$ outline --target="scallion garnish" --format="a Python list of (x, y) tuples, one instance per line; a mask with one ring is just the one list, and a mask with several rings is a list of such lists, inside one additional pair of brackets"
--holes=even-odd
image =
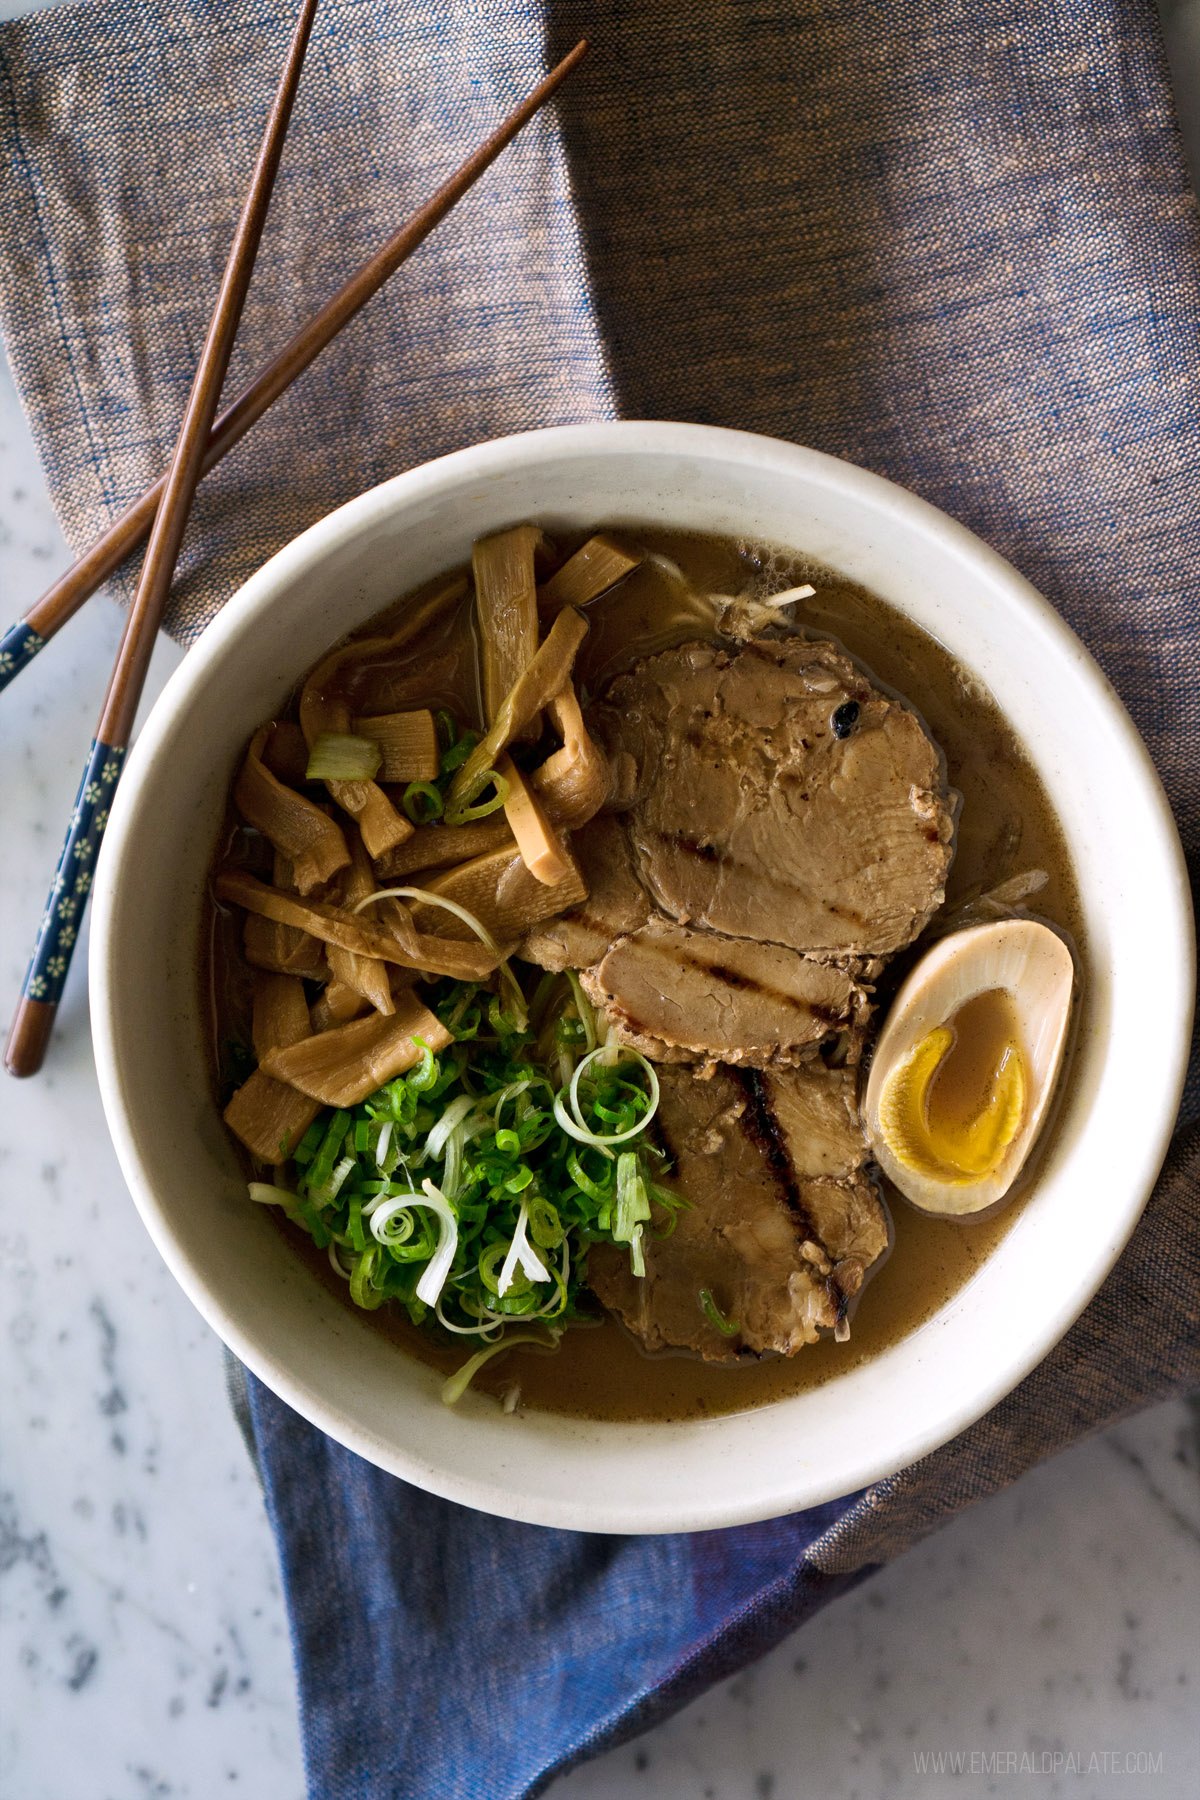
[(441, 817), (443, 810), (443, 797), (438, 788), (430, 781), (413, 781), (406, 786), (401, 803), (405, 813), (414, 826), (426, 825)]
[(741, 1328), (738, 1322), (727, 1318), (717, 1305), (709, 1289), (701, 1289), (699, 1296), (701, 1307), (708, 1319), (721, 1334), (731, 1337), (737, 1335)]
[[(455, 800), (446, 800), (445, 817), (447, 824), (455, 826), (473, 822), (488, 816), (502, 807), (509, 796), (509, 782), (501, 775), (490, 768), (482, 771), (472, 780), (465, 792)], [(492, 793), (486, 800), (481, 797), (489, 787), (494, 788)]]
[(328, 1252), (356, 1304), (371, 1309), (394, 1299), (417, 1325), (431, 1324), (485, 1347), (447, 1384), (446, 1398), (455, 1399), (489, 1355), (518, 1342), (549, 1342), (520, 1328), (534, 1323), (559, 1329), (597, 1317), (586, 1283), (588, 1249), (598, 1241), (624, 1245), (635, 1273), (643, 1271), (643, 1230), (666, 1233), (682, 1200), (660, 1184), (666, 1160), (647, 1134), (659, 1097), (654, 1069), (636, 1051), (599, 1045), (587, 1000), (565, 975), (551, 980), (522, 966), (529, 992), (510, 968), (510, 986), (498, 995), (482, 984), (446, 980), (430, 985), (427, 1002), (455, 1040), (438, 1055), (425, 1046), (419, 1063), (351, 1109), (322, 1109), (279, 1178), (291, 1186), (251, 1185), (252, 1198), (280, 1208)]
[(321, 733), (311, 746), (306, 772), (307, 780), (339, 780), (358, 781), (374, 779), (383, 763), (382, 749), (374, 740), (352, 734)]

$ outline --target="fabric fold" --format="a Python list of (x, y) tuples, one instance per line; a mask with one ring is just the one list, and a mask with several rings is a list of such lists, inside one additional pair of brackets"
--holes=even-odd
[[(621, 1538), (555, 1531), (484, 1517), (395, 1480), (320, 1434), (251, 1377), (251, 1408), (270, 1510), (282, 1555), (314, 1795), (419, 1796), (425, 1800), (527, 1800), (566, 1769), (643, 1731), (777, 1644), (821, 1607), (969, 1506), (999, 1490), (1045, 1457), (1148, 1404), (1200, 1385), (1197, 1297), (1200, 1288), (1200, 1126), (1178, 1139), (1143, 1218), (1115, 1272), (1060, 1344), (1012, 1394), (946, 1447), (858, 1495), (764, 1524), (693, 1535)], [(380, 1697), (404, 1691), (405, 1701), (379, 1729)]]
[[(275, 0), (155, 0), (133, 9), (117, 1), (32, 15), (0, 30), (0, 329), (68, 543), (77, 553), (160, 474), (168, 461), (292, 18)], [(612, 414), (611, 380), (592, 309), (560, 129), (551, 108), (532, 121), (441, 226), (200, 488), (166, 623), (187, 644), (243, 580), (302, 529), (355, 495), (416, 464), (487, 437)], [(323, 0), (223, 396), (227, 405), (324, 301), (422, 204), (546, 72), (542, 9), (424, 0), (398, 9), (375, 0)], [(130, 599), (137, 566), (131, 561), (112, 582), (119, 598)]]

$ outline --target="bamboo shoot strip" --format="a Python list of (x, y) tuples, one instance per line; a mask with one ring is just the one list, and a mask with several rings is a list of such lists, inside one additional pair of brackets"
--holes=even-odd
[[(584, 902), (588, 889), (575, 862), (565, 851), (566, 872), (563, 880), (552, 889), (533, 877), (516, 849), (484, 855), (438, 876), (426, 884), (427, 893), (452, 900), (472, 913), (500, 945), (520, 942), (534, 925)], [(431, 924), (436, 914), (415, 899), (412, 910), (418, 926)], [(456, 936), (464, 929), (449, 918), (438, 928)]]
[(311, 1034), (311, 1024), (302, 981), (298, 978), (281, 974), (263, 972), (255, 976), (253, 993), (252, 1040), (255, 1056), (260, 1062), (268, 1050), (301, 1041)]
[(268, 770), (289, 788), (300, 788), (307, 779), (308, 749), (300, 727), (293, 722), (275, 720), (271, 725), (261, 753), (261, 759)]
[(343, 1107), (355, 1106), (380, 1087), (420, 1062), (424, 1046), (435, 1052), (452, 1042), (450, 1032), (414, 996), (404, 996), (392, 1019), (375, 1014), (332, 1029), (291, 1048), (271, 1052), (265, 1060), (264, 1071), (328, 1106)]
[[(550, 546), (542, 531), (532, 525), (522, 524), (474, 543), (472, 561), (481, 652), (484, 711), (489, 726), (494, 724), (503, 703), (531, 662), (538, 648), (539, 634), (535, 558), (540, 550), (544, 555)], [(534, 739), (538, 732), (531, 719), (519, 727), (514, 736)]]
[(329, 972), (323, 944), (308, 933), (252, 913), (247, 913), (243, 930), (243, 951), (246, 961), (254, 968), (319, 981), (327, 981)]
[(251, 1153), (265, 1163), (279, 1165), (287, 1160), (293, 1147), (301, 1140), (320, 1108), (318, 1102), (257, 1068), (233, 1096), (223, 1112), (224, 1121)]
[(351, 728), (352, 708), (340, 677), (346, 664), (401, 653), (467, 594), (467, 577), (458, 575), (438, 586), (433, 592), (413, 604), (398, 627), (389, 634), (350, 639), (332, 650), (315, 668), (304, 683), (299, 705), (300, 725), (310, 749), (322, 732), (347, 733)]
[(360, 994), (338, 982), (329, 981), (314, 1003), (311, 1013), (314, 1030), (319, 1033), (358, 1017), (368, 1010), (368, 1004)]
[(336, 803), (356, 820), (364, 843), (372, 857), (384, 854), (411, 836), (414, 828), (411, 822), (397, 811), (388, 797), (373, 779), (360, 780), (332, 780), (326, 782), (327, 790)]
[(241, 816), (264, 835), (275, 849), (292, 863), (296, 888), (303, 894), (320, 885), (350, 863), (350, 853), (340, 827), (321, 808), (277, 779), (263, 760), (264, 748), (274, 729), (270, 723), (254, 734), (234, 789), (234, 802)]
[(531, 777), (532, 785), (552, 822), (561, 829), (574, 830), (588, 822), (609, 799), (612, 782), (611, 766), (586, 729), (573, 684), (568, 680), (547, 706), (553, 724), (563, 741), (563, 748), (551, 754)]
[(576, 654), (588, 628), (583, 616), (569, 607), (559, 614), (533, 659), (504, 700), (490, 728), (457, 773), (449, 791), (449, 802), (463, 804), (476, 793), (482, 780), (494, 766), (494, 762), (567, 682)]
[(501, 810), (493, 816), (464, 825), (448, 826), (440, 823), (418, 827), (411, 838), (376, 860), (375, 867), (381, 879), (390, 880), (419, 871), (451, 865), (506, 847), (515, 847), (507, 820)]
[[(466, 594), (467, 579), (459, 575), (440, 585), (413, 606), (393, 633), (349, 640), (328, 654), (306, 680), (299, 703), (299, 722), (310, 751), (323, 734), (350, 735), (353, 713), (343, 674), (347, 664), (383, 655), (395, 655), (406, 648)], [(370, 856), (381, 856), (410, 837), (414, 829), (374, 780), (344, 781), (335, 780), (325, 783), (333, 800), (356, 819)]]
[(598, 534), (585, 542), (537, 591), (537, 606), (543, 622), (549, 622), (566, 606), (581, 608), (612, 588), (644, 560), (642, 551), (628, 549), (612, 536)]
[(218, 876), (213, 887), (218, 900), (233, 903), (280, 923), (294, 925), (322, 941), (407, 968), (416, 968), (465, 980), (481, 980), (496, 969), (499, 959), (478, 943), (455, 943), (439, 936), (416, 933), (415, 953), (402, 946), (396, 938), (329, 904), (302, 900), (281, 892), (240, 871), (228, 870)]
[(380, 782), (434, 781), (439, 773), (439, 754), (436, 725), (431, 710), (425, 710), (356, 717), (352, 727), (354, 734), (378, 745), (382, 755), (382, 764), (376, 774)]
[[(319, 1108), (318, 1103), (265, 1073), (260, 1065), (234, 1095), (222, 1114), (228, 1126), (255, 1156), (272, 1165), (282, 1163), (310, 1125)], [(273, 1049), (290, 1047), (313, 1035), (302, 982), (293, 977), (275, 974), (256, 977), (253, 1004), (253, 1046), (260, 1064)]]
[[(363, 956), (339, 946), (329, 945), (327, 955), (331, 978), (357, 992), (381, 1014), (390, 1015), (395, 1011), (386, 964), (377, 959)], [(351, 866), (344, 879), (340, 899), (347, 910), (375, 891), (377, 885), (371, 862), (359, 836), (351, 830)]]
[[(325, 981), (329, 973), (323, 944), (308, 933), (248, 912), (243, 929), (243, 946), (246, 959), (255, 968), (280, 974)], [(295, 892), (292, 864), (276, 849), (273, 860), (272, 886), (284, 892)]]
[(497, 762), (497, 771), (509, 785), (504, 810), (522, 858), (529, 871), (540, 883), (552, 887), (563, 881), (569, 872), (569, 862), (561, 839), (547, 818), (540, 802), (527, 783), (524, 776), (506, 752)]

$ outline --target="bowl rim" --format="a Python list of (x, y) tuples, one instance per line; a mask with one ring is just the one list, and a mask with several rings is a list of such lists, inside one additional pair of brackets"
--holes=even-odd
[[(99, 862), (93, 899), (90, 993), (94, 1045), (101, 1099), (122, 1172), (150, 1236), (182, 1288), (215, 1332), (266, 1385), (311, 1424), (367, 1460), (452, 1501), (536, 1524), (627, 1533), (710, 1529), (749, 1522), (841, 1497), (910, 1465), (963, 1431), (1024, 1380), (1076, 1320), (1112, 1268), (1144, 1209), (1166, 1154), (1186, 1074), (1196, 977), (1190, 884), (1173, 814), (1148, 751), (1108, 678), (1051, 604), (996, 551), (939, 509), (885, 478), (821, 452), (760, 435), (704, 425), (623, 420), (554, 427), (487, 441), (404, 471), (342, 505), (286, 544), (232, 595), (170, 678), (135, 742), (119, 786)], [(1097, 1251), (1084, 1286), (1067, 1288), (1042, 1317), (1041, 1329), (961, 1400), (910, 1434), (898, 1464), (893, 1450), (882, 1462), (866, 1447), (832, 1488), (809, 1478), (798, 1498), (794, 1473), (738, 1506), (678, 1508), (671, 1518), (633, 1494), (598, 1520), (587, 1496), (576, 1507), (527, 1495), (515, 1506), (502, 1483), (432, 1469), (416, 1454), (397, 1453), (300, 1380), (261, 1348), (252, 1331), (211, 1292), (180, 1246), (141, 1155), (133, 1110), (118, 1067), (113, 926), (121, 887), (122, 851), (155, 768), (158, 750), (190, 697), (247, 625), (270, 607), (304, 568), (376, 521), (417, 500), (550, 456), (632, 453), (751, 463), (769, 473), (782, 470), (897, 521), (909, 537), (966, 560), (1074, 667), (1099, 702), (1148, 809), (1170, 876), (1164, 902), (1172, 918), (1181, 974), (1174, 1011), (1160, 1024), (1166, 1049), (1158, 1112), (1148, 1124), (1120, 1226)]]

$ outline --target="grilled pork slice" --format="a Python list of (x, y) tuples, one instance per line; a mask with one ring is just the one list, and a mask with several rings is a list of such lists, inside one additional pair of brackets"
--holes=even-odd
[[(656, 1125), (674, 1166), (670, 1181), (688, 1200), (670, 1237), (645, 1241), (645, 1276), (633, 1276), (626, 1251), (595, 1245), (589, 1253), (588, 1279), (599, 1298), (651, 1350), (690, 1349), (713, 1361), (731, 1361), (749, 1352), (792, 1354), (827, 1330), (845, 1335), (848, 1304), (889, 1242), (887, 1211), (861, 1170), (866, 1153), (855, 1107), (852, 1075), (813, 1066), (763, 1077), (723, 1067), (702, 1081), (683, 1068), (659, 1069), (661, 1095)], [(705, 1306), (705, 1295), (732, 1330), (723, 1333)]]
[(800, 1075), (765, 1073), (756, 1084), (756, 1092), (767, 1109), (795, 1180), (823, 1177), (846, 1179), (866, 1163), (869, 1152), (858, 1109), (856, 1073), (848, 1069), (827, 1069), (817, 1063)]
[(724, 1062), (764, 1068), (785, 1067), (809, 1057), (820, 1041), (842, 1034), (842, 1061), (856, 1061), (869, 1009), (865, 984), (878, 972), (878, 961), (809, 959), (783, 947), (688, 930), (669, 921), (654, 907), (636, 875), (628, 835), (620, 819), (601, 815), (573, 834), (570, 841), (588, 891), (586, 900), (574, 909), (531, 930), (519, 954), (549, 970), (580, 969), (588, 996), (604, 1013), (617, 1038), (660, 1062)]
[(650, 918), (651, 904), (635, 873), (629, 843), (620, 821), (600, 814), (570, 836), (570, 845), (588, 895), (580, 906), (531, 930), (521, 948), (520, 956), (548, 970), (585, 969), (600, 962), (616, 939), (637, 929)]
[(615, 681), (590, 721), (611, 758), (631, 754), (638, 771), (633, 805), (625, 816), (641, 881), (664, 912), (682, 924), (829, 956), (890, 955), (913, 940), (942, 901), (952, 850), (952, 816), (939, 752), (910, 709), (876, 690), (833, 645), (798, 639), (753, 639), (728, 647), (694, 641), (649, 658)]
[(810, 958), (779, 946), (694, 931), (657, 917), (612, 945), (597, 966), (581, 977), (590, 999), (604, 1011), (618, 1039), (664, 1061), (667, 1048), (697, 1060), (765, 1068), (790, 1066), (811, 1058), (819, 1044), (833, 1033), (846, 1033), (851, 1055), (858, 1049), (869, 1008), (867, 992), (848, 968)]

